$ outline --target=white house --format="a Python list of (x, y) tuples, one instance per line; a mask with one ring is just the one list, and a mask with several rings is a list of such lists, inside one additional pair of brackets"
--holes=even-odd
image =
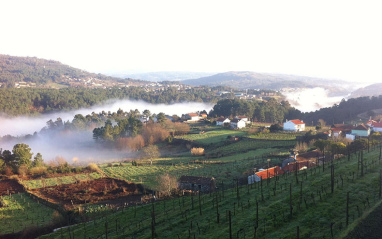
[(230, 123), (231, 128), (236, 129), (244, 128), (246, 125), (245, 121), (240, 119), (233, 119)]
[(216, 124), (217, 126), (221, 126), (225, 124), (226, 123), (230, 123), (230, 120), (228, 118), (220, 117), (220, 118), (216, 120)]
[(305, 129), (305, 123), (302, 121), (298, 119), (293, 120), (287, 121), (283, 124), (283, 130), (288, 131), (304, 131)]

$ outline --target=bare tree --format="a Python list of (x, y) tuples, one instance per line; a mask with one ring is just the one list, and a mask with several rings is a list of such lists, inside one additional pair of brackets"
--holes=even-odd
[(161, 157), (160, 156), (160, 154), (158, 146), (154, 145), (148, 145), (147, 147), (143, 148), (142, 153), (142, 158), (149, 159), (150, 161), (150, 165), (152, 165), (153, 161), (153, 159)]

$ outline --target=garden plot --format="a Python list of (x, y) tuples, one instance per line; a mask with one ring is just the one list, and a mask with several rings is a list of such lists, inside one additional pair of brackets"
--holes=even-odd
[(70, 208), (70, 206), (83, 204), (87, 203), (94, 204), (99, 202), (117, 200), (117, 202), (140, 202), (143, 189), (142, 185), (127, 182), (122, 180), (103, 178), (102, 179), (80, 182), (73, 184), (66, 184), (41, 188), (31, 190), (32, 193), (50, 202), (63, 205), (64, 208)]

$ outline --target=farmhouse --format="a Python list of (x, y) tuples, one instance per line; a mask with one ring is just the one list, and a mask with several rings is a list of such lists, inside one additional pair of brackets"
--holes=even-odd
[(255, 173), (254, 177), (254, 181), (258, 182), (265, 179), (274, 177), (278, 175), (282, 174), (285, 172), (278, 166), (277, 166)]
[(179, 180), (179, 189), (186, 190), (199, 191), (199, 190), (204, 193), (214, 192), (216, 189), (216, 182), (215, 178), (211, 177), (207, 177), (189, 176), (182, 176)]
[(293, 120), (287, 121), (286, 121), (283, 126), (283, 130), (288, 131), (304, 131), (305, 129), (305, 123), (302, 121), (298, 119)]
[(231, 122), (230, 119), (222, 117), (221, 117), (216, 120), (216, 124), (217, 126), (221, 126), (225, 124), (226, 123), (230, 123)]
[(231, 128), (236, 129), (244, 128), (246, 125), (245, 121), (240, 119), (233, 119), (230, 123)]
[(199, 115), (196, 113), (190, 113), (182, 115), (182, 118), (187, 121), (198, 121), (199, 119)]

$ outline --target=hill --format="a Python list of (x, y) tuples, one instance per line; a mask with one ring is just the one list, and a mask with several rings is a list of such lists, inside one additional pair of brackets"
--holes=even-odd
[(381, 94), (382, 90), (382, 83), (377, 83), (361, 88), (360, 88), (351, 93), (350, 98), (354, 98), (366, 96), (378, 96)]
[(247, 71), (233, 71), (222, 73), (196, 79), (183, 80), (182, 83), (191, 85), (226, 86), (241, 89), (264, 89), (279, 90), (285, 88), (305, 88), (322, 87), (326, 89), (329, 89), (332, 95), (341, 95), (349, 93), (352, 85), (351, 83), (335, 80), (331, 80), (311, 77), (290, 75), (279, 74), (259, 73)]
[(0, 86), (5, 87), (43, 87), (58, 88), (68, 86), (72, 86), (79, 87), (77, 86), (93, 87), (110, 86), (120, 84), (139, 84), (139, 81), (131, 79), (124, 79), (106, 76), (101, 74), (90, 73), (61, 63), (57, 61), (42, 59), (34, 57), (19, 57), (0, 54)]
[(187, 79), (192, 79), (204, 77), (212, 75), (216, 73), (197, 72), (193, 72), (171, 71), (163, 71), (162, 72), (158, 72), (136, 73), (112, 73), (108, 75), (110, 75), (121, 78), (129, 78), (138, 79), (142, 80), (155, 82), (168, 81), (181, 81)]

